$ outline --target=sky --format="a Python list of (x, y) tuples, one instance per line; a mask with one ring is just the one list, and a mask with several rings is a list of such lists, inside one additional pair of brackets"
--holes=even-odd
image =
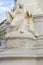
[[(4, 20), (6, 19), (6, 11), (8, 11), (13, 7), (15, 3), (14, 0), (0, 0), (0, 23)], [(43, 11), (43, 0), (38, 0), (40, 1), (40, 5)]]
[(6, 11), (9, 11), (14, 5), (14, 0), (0, 0), (0, 23), (4, 20), (6, 19)]

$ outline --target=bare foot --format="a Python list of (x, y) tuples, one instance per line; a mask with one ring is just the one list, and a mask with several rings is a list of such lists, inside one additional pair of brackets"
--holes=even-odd
[(20, 30), (20, 33), (24, 33), (24, 31), (22, 30)]
[(34, 37), (37, 38), (39, 38), (39, 34), (38, 33), (34, 33)]

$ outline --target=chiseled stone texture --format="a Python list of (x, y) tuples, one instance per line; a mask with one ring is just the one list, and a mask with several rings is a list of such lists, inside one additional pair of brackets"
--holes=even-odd
[[(24, 39), (19, 39), (18, 37), (16, 40), (15, 38), (9, 38), (7, 39), (7, 43), (6, 44), (7, 44), (7, 48), (5, 49), (5, 51), (2, 52), (0, 52), (0, 65), (43, 65), (43, 37), (42, 36), (43, 35), (43, 22), (42, 19), (40, 19), (40, 16), (38, 20), (38, 16), (36, 20), (37, 22), (35, 22), (35, 25), (36, 25), (36, 29), (39, 32), (41, 38), (38, 39), (36, 40), (31, 38), (31, 39), (27, 37), (27, 38)], [(40, 19), (40, 20), (39, 19)], [(41, 22), (40, 21), (41, 21)], [(40, 31), (41, 31), (41, 32)], [(27, 39), (28, 38), (28, 39)]]
[[(5, 59), (4, 61), (0, 61), (0, 65), (37, 65), (37, 62), (35, 58), (11, 58), (8, 60)], [(11, 59), (12, 59), (12, 60), (11, 61)]]

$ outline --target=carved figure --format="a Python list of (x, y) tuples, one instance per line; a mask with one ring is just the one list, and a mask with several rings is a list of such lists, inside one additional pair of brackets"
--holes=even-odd
[[(10, 23), (11, 21), (11, 25), (10, 25), (13, 31), (17, 31), (17, 30), (21, 31), (19, 32), (22, 33), (29, 32), (27, 33), (31, 32), (34, 36), (34, 37), (38, 38), (39, 36), (39, 35), (36, 31), (34, 27), (33, 17), (30, 13), (30, 12), (25, 9), (23, 4), (18, 4), (16, 10), (15, 11), (11, 11), (7, 13), (7, 19)], [(20, 28), (21, 29), (19, 29), (19, 28)]]

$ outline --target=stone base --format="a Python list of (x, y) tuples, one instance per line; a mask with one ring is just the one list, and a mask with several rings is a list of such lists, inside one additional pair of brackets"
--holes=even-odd
[(9, 58), (8, 60), (8, 57), (6, 61), (6, 59), (2, 61), (0, 61), (0, 65), (37, 65), (37, 62), (35, 58), (21, 58), (17, 57), (19, 58)]
[(7, 43), (7, 47), (10, 48), (33, 48), (35, 43), (35, 39), (33, 35), (31, 34), (33, 33), (20, 33), (16, 31), (15, 33), (15, 31), (7, 34), (6, 35)]
[(11, 38), (7, 40), (7, 47), (10, 48), (34, 48), (35, 42), (35, 40), (34, 39), (24, 38), (15, 38), (11, 39)]
[[(10, 38), (7, 38), (8, 41), (7, 41), (7, 47), (5, 51), (0, 53), (0, 65), (43, 65), (43, 48), (42, 49), (40, 48), (40, 43), (43, 46), (42, 44), (43, 44), (43, 37), (40, 38), (36, 40), (31, 38), (27, 38), (27, 37), (26, 38), (23, 37), (23, 38), (22, 37), (18, 37), (18, 38), (16, 37), (15, 38), (13, 37), (13, 38), (10, 37)], [(41, 43), (42, 42), (42, 43)]]
[(0, 65), (43, 65), (43, 58), (32, 58), (28, 57), (27, 59), (27, 57), (23, 58), (24, 57), (20, 58), (22, 57), (14, 57), (10, 58), (4, 58), (0, 60)]
[(30, 49), (31, 50), (27, 49), (23, 48), (25, 49), (21, 48), (18, 49), (19, 48), (17, 48), (15, 49), (8, 49), (1, 53), (0, 54), (0, 65), (37, 65), (36, 55), (35, 54), (34, 49), (33, 51)]
[(37, 56), (35, 52), (35, 50), (34, 50), (29, 49), (31, 50), (27, 49), (23, 48), (25, 49), (21, 48), (17, 49), (18, 48), (14, 49), (7, 49), (3, 52), (0, 53), (0, 65), (43, 65), (43, 57), (37, 57)]

